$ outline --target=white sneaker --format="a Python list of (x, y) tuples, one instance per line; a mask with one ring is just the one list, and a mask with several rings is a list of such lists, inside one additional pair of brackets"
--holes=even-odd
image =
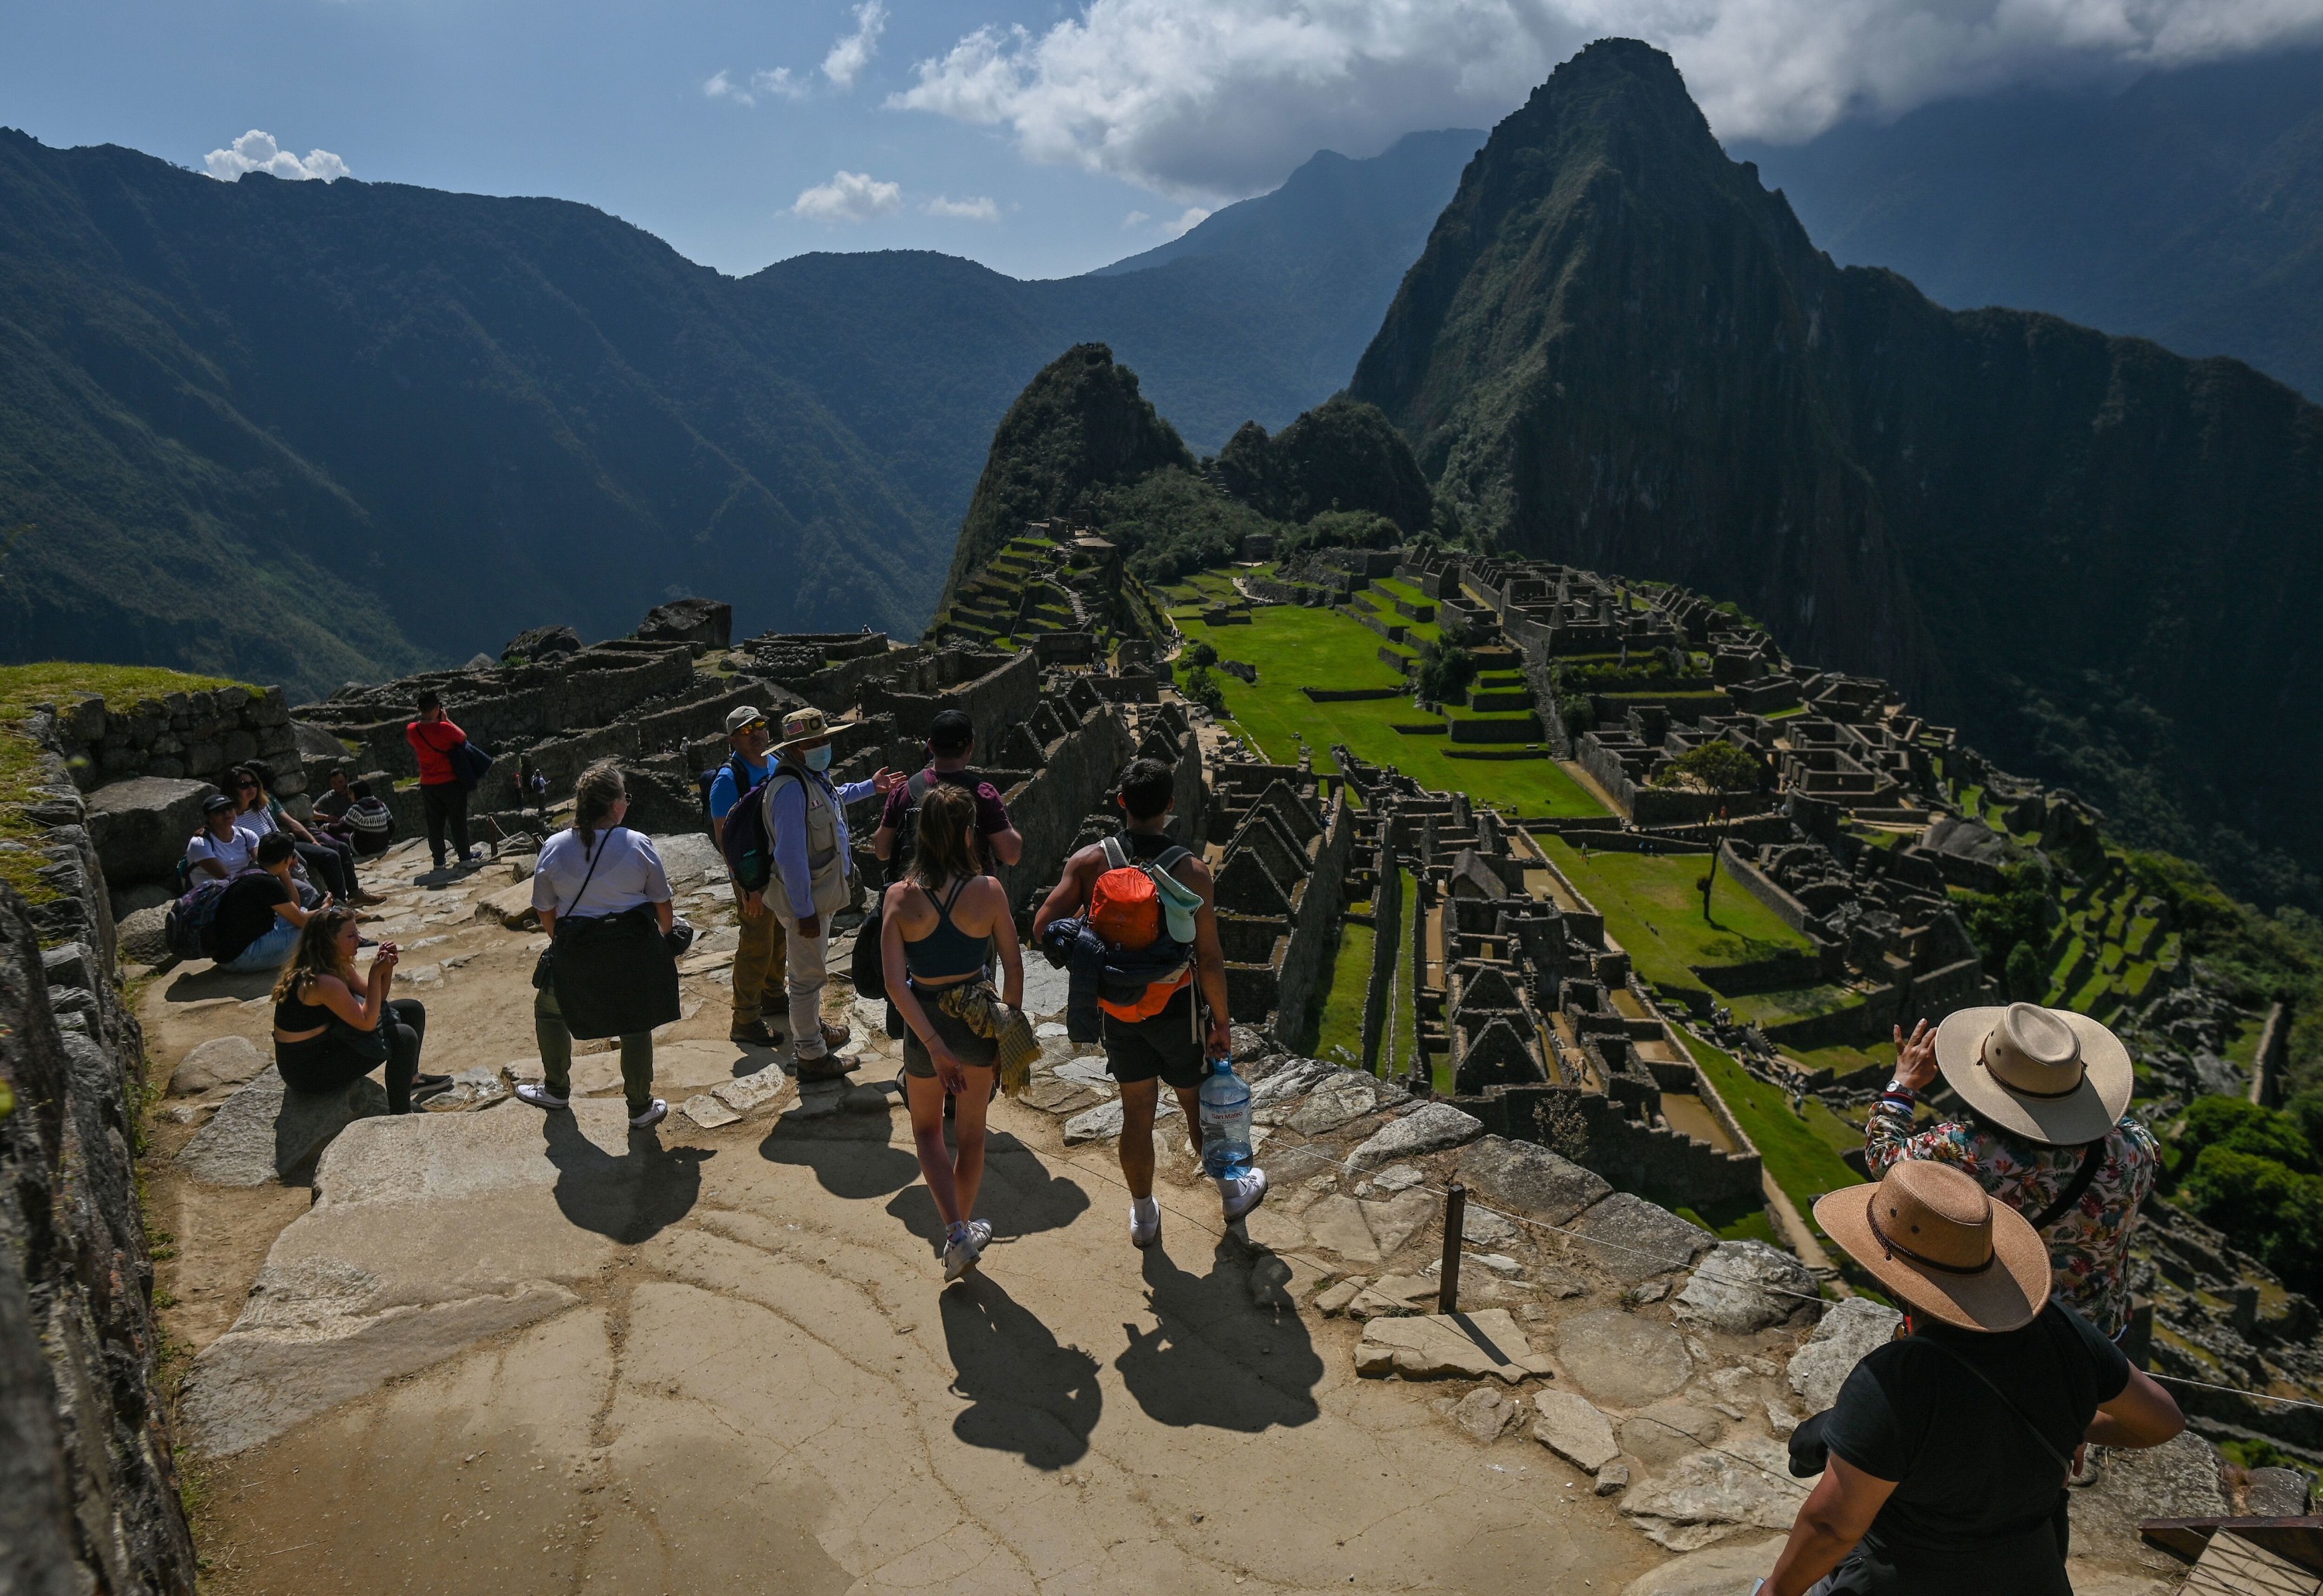
[(1162, 1217), (1158, 1204), (1152, 1197), (1148, 1197), (1133, 1200), (1130, 1222), (1130, 1233), (1133, 1244), (1141, 1250), (1152, 1246), (1160, 1237)]
[(1230, 1224), (1244, 1218), (1262, 1202), (1268, 1191), (1268, 1178), (1262, 1169), (1254, 1168), (1244, 1176), (1218, 1181), (1226, 1222)]
[(945, 1280), (947, 1284), (957, 1280), (978, 1261), (983, 1244), (990, 1236), (990, 1225), (980, 1221), (969, 1223), (949, 1235), (942, 1257)]
[(629, 1123), (632, 1129), (647, 1129), (658, 1124), (668, 1114), (668, 1105), (666, 1100), (655, 1097), (647, 1110), (630, 1118)]
[(518, 1099), (534, 1106), (547, 1110), (562, 1110), (570, 1106), (569, 1097), (553, 1093), (544, 1084), (522, 1083), (516, 1086), (514, 1094)]

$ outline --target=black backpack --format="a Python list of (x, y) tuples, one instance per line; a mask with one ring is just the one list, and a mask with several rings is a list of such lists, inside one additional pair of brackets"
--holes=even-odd
[(755, 784), (739, 753), (733, 753), (721, 764), (700, 770), (697, 774), (696, 785), (705, 833), (715, 837), (711, 809), (711, 793), (720, 770), (730, 768), (734, 775), (738, 800)]
[[(886, 864), (886, 879), (888, 884), (903, 879), (907, 871), (915, 847), (918, 806), (938, 780), (932, 771), (924, 768), (909, 778), (906, 787), (909, 801), (899, 821)], [(982, 781), (980, 773), (969, 770), (955, 774), (967, 775), (973, 784)]]

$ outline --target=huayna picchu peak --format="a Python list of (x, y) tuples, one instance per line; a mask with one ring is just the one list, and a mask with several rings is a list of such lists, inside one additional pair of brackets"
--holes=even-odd
[(1668, 56), (1634, 41), (1606, 41), (1580, 52), (1493, 132), (1408, 276), (1350, 389), (1394, 419), (1456, 513), (1506, 549), (1722, 592), (1767, 619), (1788, 647), (1894, 680), (2015, 766), (2069, 784), (2111, 814), (2128, 839), (2199, 857), (2263, 901), (2315, 900), (2323, 852), (2310, 813), (2323, 764), (2323, 654), (2311, 644), (2312, 595), (2323, 587), (2323, 410), (2236, 361), (2196, 361), (2030, 312), (1943, 310), (1891, 271), (1836, 266), (1814, 247), (1783, 198), (1723, 154)]

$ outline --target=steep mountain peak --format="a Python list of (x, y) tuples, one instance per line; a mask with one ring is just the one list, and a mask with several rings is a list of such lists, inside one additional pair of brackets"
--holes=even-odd
[(1192, 470), (1195, 461), (1178, 433), (1140, 392), (1136, 373), (1115, 362), (1110, 347), (1099, 342), (1075, 344), (1036, 373), (1008, 409), (994, 436), (987, 462), (963, 525), (945, 590), (947, 598), (1029, 520), (1086, 514), (1089, 495), (1106, 487), (1129, 484), (1167, 465)]

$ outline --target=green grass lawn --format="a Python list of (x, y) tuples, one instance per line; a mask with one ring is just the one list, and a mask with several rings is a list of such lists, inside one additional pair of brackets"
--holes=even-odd
[(1654, 856), (1594, 851), (1586, 859), (1563, 838), (1545, 837), (1539, 839), (1555, 866), (1605, 915), (1608, 930), (1628, 952), (1640, 975), (1660, 986), (1699, 989), (1701, 984), (1688, 967), (1734, 965), (1810, 949), (1810, 943), (1743, 889), (1722, 877), (1712, 894), (1713, 922), (1704, 920), (1698, 879), (1709, 866), (1708, 855)]
[(1893, 1068), (1897, 1052), (1892, 1041), (1882, 1041), (1865, 1047), (1837, 1045), (1810, 1050), (1790, 1050), (1790, 1054), (1810, 1069), (1830, 1068), (1839, 1077), (1872, 1064)]
[(1312, 1056), (1345, 1067), (1361, 1069), (1363, 1061), (1362, 1035), (1364, 1013), (1376, 934), (1373, 927), (1343, 922), (1336, 954), (1327, 986), (1320, 995), (1320, 1015)]
[[(1731, 1056), (1681, 1032), (1680, 1040), (1704, 1071), (1759, 1151), (1766, 1169), (1805, 1217), (1810, 1216), (1813, 1200), (1828, 1191), (1859, 1182), (1852, 1170), (1842, 1161), (1832, 1141), (1843, 1123), (1823, 1109), (1820, 1117), (1832, 1123), (1828, 1128), (1793, 1113), (1783, 1092), (1750, 1077)], [(1822, 1109), (1820, 1104), (1812, 1104), (1809, 1112)]]
[(1250, 623), (1212, 627), (1188, 613), (1178, 617), (1188, 640), (1208, 640), (1223, 657), (1251, 663), (1260, 674), (1256, 687), (1218, 673), (1229, 718), (1268, 760), (1295, 764), (1302, 738), (1312, 750), (1318, 770), (1336, 772), (1328, 748), (1343, 742), (1360, 758), (1395, 766), (1429, 788), (1464, 791), (1477, 801), (1515, 810), (1528, 818), (1602, 816), (1607, 811), (1551, 759), (1516, 761), (1455, 760), (1444, 757), (1448, 738), (1406, 736), (1392, 726), (1441, 720), (1419, 711), (1408, 697), (1319, 704), (1308, 700), (1300, 687), (1400, 687), (1402, 678), (1377, 657), (1383, 639), (1354, 619), (1333, 610), (1272, 605), (1253, 610)]

